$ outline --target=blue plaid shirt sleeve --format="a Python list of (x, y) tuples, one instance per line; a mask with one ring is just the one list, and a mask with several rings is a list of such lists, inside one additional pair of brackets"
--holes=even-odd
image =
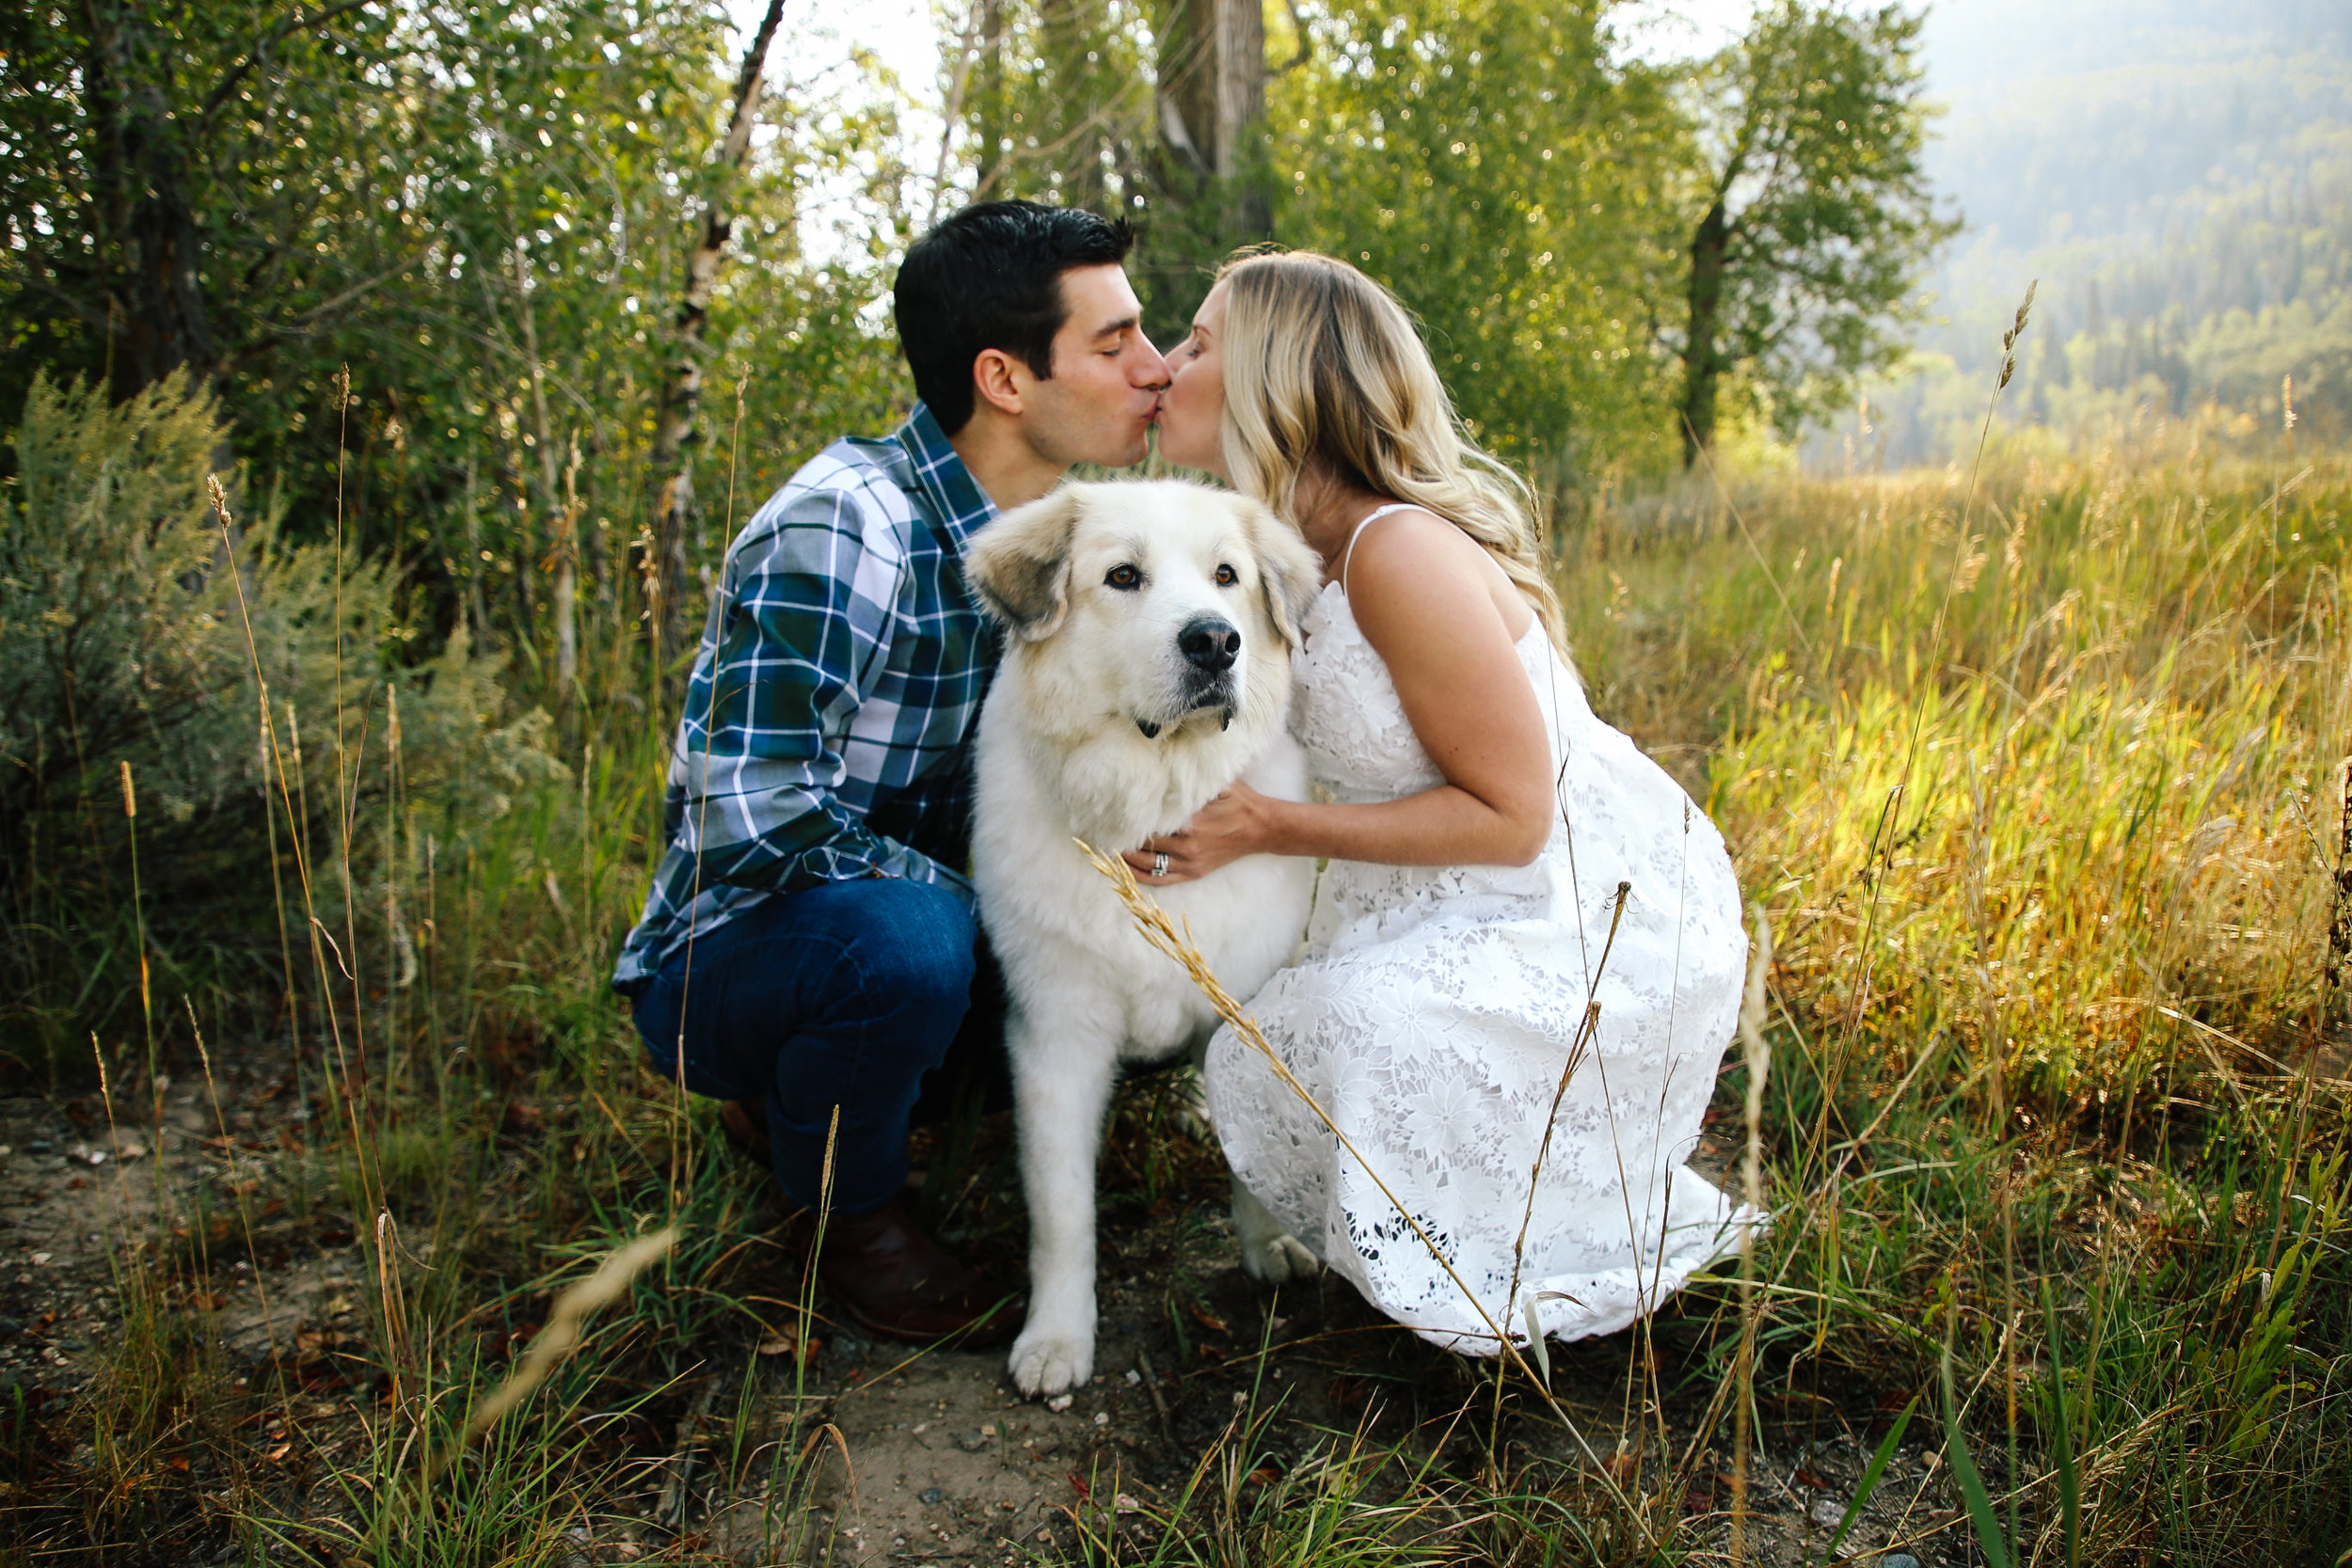
[(962, 888), (964, 879), (913, 849), (878, 835), (834, 794), (848, 773), (841, 744), (873, 680), (887, 659), (906, 562), (867, 513), (869, 499), (859, 491), (827, 489), (793, 495), (767, 520), (769, 546), (736, 558), (728, 586), (729, 613), (718, 630), (704, 716), (687, 723), (674, 768), (680, 786), (673, 844), (699, 864), (702, 881), (774, 891), (869, 875), (899, 876)]
[(934, 883), (971, 902), (970, 884), (939, 857), (959, 860), (966, 793), (961, 747), (993, 666), (993, 642), (965, 592), (959, 561), (963, 541), (994, 509), (920, 404), (889, 440), (842, 440), (808, 463), (753, 515), (731, 546), (691, 678), (667, 775), (662, 853), (641, 918), (622, 945), (613, 983), (632, 995), (681, 944), (771, 895), (877, 875)]

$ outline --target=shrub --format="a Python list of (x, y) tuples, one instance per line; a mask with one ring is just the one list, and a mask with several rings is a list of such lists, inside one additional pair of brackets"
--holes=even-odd
[[(243, 994), (262, 1024), (291, 984), (287, 937), (315, 918), (334, 940), (364, 927), (401, 951), (407, 939), (390, 887), (405, 856), (457, 840), (503, 812), (516, 789), (562, 773), (542, 747), (545, 715), (505, 716), (498, 661), (475, 653), (461, 631), (427, 658), (400, 612), (397, 579), (379, 563), (345, 562), (335, 546), (279, 548), (273, 515), (244, 519), (235, 483), (216, 513), (206, 489), (225, 436), (211, 403), (176, 376), (111, 408), (98, 389), (36, 381), (12, 440), (17, 468), (0, 535), (0, 1051), (21, 1069), (54, 1071), (61, 1053), (81, 1056), (93, 1031), (112, 1043), (139, 1032), (142, 1005), (177, 1016), (183, 992), (216, 1008)], [(126, 820), (125, 767), (140, 809)]]

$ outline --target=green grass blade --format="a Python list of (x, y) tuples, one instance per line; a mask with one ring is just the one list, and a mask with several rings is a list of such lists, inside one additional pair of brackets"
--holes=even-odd
[(2080, 1519), (2080, 1479), (2074, 1450), (2074, 1435), (2066, 1381), (2066, 1362), (2063, 1337), (2051, 1291), (2045, 1279), (2042, 1290), (2050, 1357), (2050, 1419), (2047, 1425), (2058, 1486), (2064, 1554), (2066, 1568), (2079, 1568), (2081, 1558)]
[(1918, 1402), (1916, 1395), (1900, 1412), (1867, 1466), (1840, 1524), (1828, 1544), (1825, 1555), (1834, 1559), (1844, 1539), (1860, 1516), (1898, 1448)]
[(1988, 1491), (1969, 1453), (1960, 1421), (1954, 1388), (1951, 1356), (1947, 1347), (1943, 1359), (1942, 1379), (1947, 1462), (1963, 1498), (1974, 1529), (1991, 1568), (2010, 1568), (2011, 1558)]

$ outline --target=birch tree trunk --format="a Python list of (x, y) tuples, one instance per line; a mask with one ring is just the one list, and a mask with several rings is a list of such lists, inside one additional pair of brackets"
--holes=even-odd
[(678, 357), (663, 399), (651, 454), (652, 470), (663, 478), (657, 500), (656, 541), (661, 601), (652, 622), (656, 640), (666, 641), (664, 621), (675, 625), (686, 608), (688, 580), (686, 541), (695, 503), (691, 450), (695, 442), (703, 379), (704, 334), (711, 300), (732, 229), (731, 187), (747, 158), (759, 103), (765, 60), (780, 21), (784, 0), (769, 0), (759, 25), (742, 58), (728, 132), (715, 158), (686, 271), (686, 280), (675, 320)]

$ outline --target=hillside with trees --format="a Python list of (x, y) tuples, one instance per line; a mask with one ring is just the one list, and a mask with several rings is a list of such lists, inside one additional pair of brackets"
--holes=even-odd
[(2029, 279), (2040, 277), (2037, 316), (2004, 417), (2044, 424), (2062, 436), (2131, 433), (2202, 417), (2217, 435), (2281, 432), (2284, 380), (2292, 375), (2300, 430), (2337, 436), (2352, 427), (2352, 12), (2311, 0), (2258, 0), (2220, 8), (2185, 0), (2049, 8), (1995, 0), (1964, 0), (1931, 12), (1923, 40), (1938, 107), (1927, 161), (1940, 197), (1964, 214), (1966, 229), (1928, 285), (1944, 324), (1921, 332), (1914, 368), (1870, 388), (1866, 434), (1851, 412), (1813, 453), (1841, 464), (1848, 450), (1892, 464), (1946, 457), (1971, 445), (2000, 333)]

